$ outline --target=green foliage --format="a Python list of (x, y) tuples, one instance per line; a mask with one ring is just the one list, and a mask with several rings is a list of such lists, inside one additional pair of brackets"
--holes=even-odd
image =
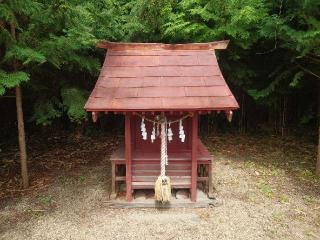
[(86, 101), (87, 97), (87, 92), (76, 88), (62, 88), (61, 93), (61, 97), (62, 101), (55, 97), (50, 98), (46, 99), (41, 98), (37, 100), (34, 106), (34, 112), (31, 120), (36, 122), (37, 125), (47, 126), (52, 124), (56, 120), (60, 118), (64, 113), (69, 117), (70, 121), (79, 124), (83, 122), (83, 121), (87, 119), (87, 114), (84, 109), (84, 105)]
[[(310, 123), (315, 117), (315, 101), (310, 96), (320, 75), (320, 20), (319, 16), (320, 2), (316, 0), (301, 1), (227, 0), (183, 0), (179, 1), (169, 0), (72, 0), (68, 1), (56, 0), (1, 0), (0, 5), (0, 47), (1, 51), (0, 62), (0, 96), (10, 89), (22, 83), (29, 88), (27, 94), (33, 98), (33, 115), (31, 119), (37, 124), (47, 125), (66, 114), (72, 122), (77, 124), (88, 118), (83, 108), (87, 95), (86, 90), (91, 90), (100, 69), (103, 51), (96, 50), (95, 45), (100, 40), (180, 43), (181, 42), (203, 42), (226, 39), (230, 39), (230, 47), (218, 54), (220, 65), (227, 82), (239, 92), (248, 94), (255, 102), (263, 105), (272, 112), (278, 112), (278, 103), (284, 96), (295, 98), (299, 96), (299, 105), (308, 110), (300, 111), (296, 118)], [(16, 33), (15, 39), (11, 34), (12, 26)]]
[(0, 70), (0, 96), (4, 94), (7, 88), (8, 89), (9, 89), (21, 84), (21, 83), (25, 82), (29, 80), (29, 74), (26, 73), (21, 71), (12, 73), (8, 73), (4, 71)]
[(290, 83), (289, 86), (293, 88), (298, 87), (300, 79), (304, 76), (304, 72), (302, 71), (297, 72), (294, 76), (293, 79)]
[(269, 183), (268, 183), (263, 180), (262, 180), (258, 182), (257, 187), (259, 188), (263, 195), (264, 195), (269, 198), (273, 197), (274, 193), (274, 191), (272, 187), (271, 187)]
[(223, 1), (218, 0), (212, 1), (204, 1), (184, 0), (179, 2), (176, 7), (177, 11), (170, 14), (169, 19), (165, 26), (164, 36), (168, 39), (175, 39), (175, 41), (186, 41), (195, 42), (212, 41), (216, 39), (221, 39), (228, 38), (237, 40), (232, 43), (239, 45), (243, 48), (247, 48), (254, 43), (257, 38), (257, 31), (259, 31), (261, 24), (267, 14), (266, 9), (260, 0), (240, 1), (235, 1), (231, 0)]
[(163, 28), (168, 19), (168, 15), (171, 14), (172, 6), (174, 1), (170, 0), (160, 0), (162, 1), (154, 0), (140, 0), (136, 1), (131, 1), (130, 5), (131, 9), (131, 14), (128, 24), (129, 35), (131, 40), (143, 42), (160, 42), (163, 38), (162, 34)]
[(51, 205), (53, 201), (53, 199), (51, 195), (44, 195), (39, 197), (39, 202), (44, 205), (47, 206)]
[(81, 123), (82, 121), (87, 119), (87, 114), (85, 110), (84, 109), (84, 105), (86, 101), (87, 97), (87, 93), (85, 91), (75, 88), (63, 88), (61, 92), (62, 100), (65, 111), (66, 110), (67, 114), (71, 121), (77, 123)]
[[(85, 101), (85, 91), (78, 88), (86, 84), (86, 79), (94, 79), (100, 69), (99, 56), (92, 51), (97, 41), (95, 34), (96, 28), (96, 2), (64, 1), (49, 0), (41, 1), (4, 0), (0, 5), (0, 46), (4, 46), (5, 54), (1, 57), (0, 66), (8, 71), (0, 71), (0, 95), (5, 94), (5, 91), (29, 80), (30, 89), (34, 89), (37, 99), (34, 104), (34, 111), (31, 118), (37, 125), (50, 125), (55, 120), (61, 117), (65, 111), (72, 122), (79, 123), (87, 117), (83, 108)], [(15, 30), (15, 39), (11, 34), (13, 26)], [(76, 88), (62, 88), (66, 85), (72, 85)], [(12, 67), (13, 63), (19, 71), (17, 73)], [(76, 74), (78, 81), (73, 78)], [(54, 82), (59, 84), (52, 86)]]
[(42, 4), (37, 1), (31, 0), (5, 0), (7, 1), (3, 1), (9, 6), (9, 8), (20, 15), (27, 16), (31, 16), (31, 15), (40, 13), (40, 12), (42, 8)]
[(38, 125), (46, 126), (52, 124), (53, 121), (62, 116), (62, 107), (63, 107), (61, 103), (57, 98), (53, 97), (52, 99), (45, 99), (47, 100), (40, 99), (35, 103), (34, 108), (34, 112), (32, 117), (31, 120), (36, 122), (37, 126)]
[(86, 179), (86, 177), (81, 175), (80, 177), (79, 175), (79, 180), (82, 184)]
[(14, 13), (8, 4), (4, 3), (0, 3), (0, 18), (5, 21), (11, 23), (15, 25), (17, 25), (17, 21), (16, 17)]
[(41, 64), (45, 62), (46, 60), (45, 56), (39, 52), (33, 49), (25, 47), (25, 48), (15, 45), (14, 45), (7, 51), (5, 57), (4, 55), (4, 60), (7, 61), (12, 61), (16, 60), (20, 61), (23, 65), (26, 65), (30, 63), (36, 63)]

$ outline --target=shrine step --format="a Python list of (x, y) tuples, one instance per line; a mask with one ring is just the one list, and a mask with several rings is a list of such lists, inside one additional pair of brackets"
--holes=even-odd
[[(134, 161), (133, 160), (132, 170), (159, 170), (160, 172), (160, 161), (157, 163), (142, 164), (138, 162)], [(167, 170), (191, 170), (191, 163), (173, 163), (169, 162), (169, 163), (166, 167)]]
[[(157, 180), (158, 176), (134, 176), (133, 174), (132, 179), (132, 185), (133, 189), (153, 189), (154, 187), (155, 181)], [(191, 176), (172, 176), (171, 178), (170, 176), (172, 188), (176, 188), (174, 189), (181, 188), (191, 188)]]
[[(132, 160), (132, 185), (133, 189), (153, 189), (155, 182), (160, 174), (160, 163), (159, 159), (151, 161), (145, 160), (144, 161), (140, 160)], [(186, 160), (172, 161), (169, 160), (169, 164), (166, 167), (166, 175), (170, 177), (171, 181), (172, 188), (178, 189), (187, 188), (191, 188), (191, 161)]]
[[(135, 176), (159, 176), (160, 174), (160, 169), (158, 170), (133, 170), (132, 173)], [(189, 170), (166, 170), (166, 175), (169, 176), (191, 176), (191, 169)]]
[[(136, 164), (151, 165), (159, 165), (160, 167), (160, 161), (159, 159), (155, 160), (147, 160), (149, 159), (141, 160), (134, 160), (136, 159), (132, 160), (132, 164)], [(181, 160), (175, 161), (177, 160), (170, 160), (169, 158), (168, 165), (168, 166), (173, 165), (190, 165), (191, 167), (191, 159), (189, 160)]]
[[(132, 181), (135, 182), (144, 182), (153, 181), (155, 182), (157, 180), (158, 176), (137, 176), (133, 175), (132, 177)], [(170, 178), (172, 183), (189, 182), (191, 183), (191, 176), (174, 176)]]
[[(132, 175), (135, 176), (159, 176), (160, 174), (160, 162), (156, 164), (140, 164), (135, 162), (132, 166)], [(178, 164), (170, 164), (166, 166), (166, 175), (171, 176), (191, 176), (191, 163), (182, 164), (180, 163)]]

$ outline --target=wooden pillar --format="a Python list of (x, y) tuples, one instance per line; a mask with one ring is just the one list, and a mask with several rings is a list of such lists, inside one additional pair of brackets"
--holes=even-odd
[(127, 201), (131, 201), (132, 199), (132, 175), (131, 171), (132, 169), (131, 164), (132, 158), (131, 139), (131, 115), (130, 113), (126, 113), (125, 118), (125, 149), (126, 169), (126, 199)]
[(197, 191), (197, 160), (198, 136), (198, 114), (196, 111), (193, 115), (192, 120), (192, 154), (191, 152), (192, 164), (191, 183), (191, 201), (195, 202), (197, 197), (196, 195)]
[(112, 173), (111, 179), (112, 181), (111, 186), (111, 190), (110, 199), (115, 199), (117, 194), (116, 193), (116, 165), (114, 161), (113, 160), (111, 164), (112, 168), (111, 175)]
[(214, 198), (213, 187), (213, 174), (212, 176), (213, 172), (212, 174), (213, 162), (213, 158), (212, 160), (211, 158), (210, 163), (208, 166), (208, 197), (211, 198), (209, 199)]

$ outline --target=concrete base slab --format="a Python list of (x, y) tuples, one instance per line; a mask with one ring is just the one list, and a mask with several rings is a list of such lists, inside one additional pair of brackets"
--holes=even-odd
[[(151, 196), (153, 192), (141, 190), (135, 192), (135, 196), (133, 200), (129, 202), (122, 198), (112, 199), (109, 201), (105, 202), (108, 207), (113, 208), (203, 208), (215, 206), (220, 206), (221, 202), (214, 200), (208, 198), (207, 194), (202, 191), (198, 189), (197, 196), (197, 202), (192, 202), (189, 197), (184, 198), (180, 198), (172, 197), (169, 203), (163, 203), (155, 201), (153, 196)], [(188, 193), (188, 190), (184, 190)]]

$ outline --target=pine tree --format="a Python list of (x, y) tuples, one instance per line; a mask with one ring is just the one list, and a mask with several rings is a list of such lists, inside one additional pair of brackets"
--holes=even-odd
[(13, 67), (8, 67), (10, 73), (3, 70), (0, 71), (0, 93), (4, 94), (6, 88), (10, 88), (15, 87), (16, 93), (17, 123), (18, 121), (18, 134), (20, 153), (21, 167), (21, 171), (23, 186), (26, 189), (29, 185), (28, 171), (27, 164), (27, 157), (23, 114), (22, 103), (22, 96), (21, 83), (29, 80), (29, 77), (27, 73), (23, 71), (18, 71), (21, 65), (23, 65), (33, 61), (32, 56), (30, 58), (25, 51), (29, 49), (19, 46), (17, 39), (16, 29), (19, 25), (17, 16), (21, 14), (26, 16), (33, 13), (33, 5), (31, 1), (5, 1), (4, 3), (0, 3), (0, 8), (1, 34), (3, 39), (0, 43), (5, 45), (6, 51), (4, 58), (4, 62)]

